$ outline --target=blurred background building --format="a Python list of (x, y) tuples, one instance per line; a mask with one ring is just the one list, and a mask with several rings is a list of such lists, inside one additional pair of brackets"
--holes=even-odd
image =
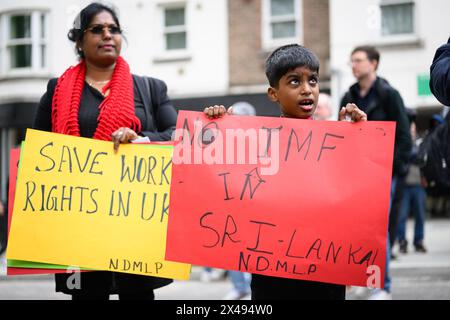
[[(387, 78), (401, 93), (408, 107), (416, 109), (425, 129), (427, 116), (441, 111), (441, 106), (430, 93), (428, 87), (429, 68), (436, 48), (447, 40), (450, 32), (450, 21), (447, 17), (450, 7), (449, 0), (109, 0), (103, 2), (114, 6), (118, 11), (125, 38), (122, 53), (129, 63), (133, 73), (161, 78), (167, 83), (170, 96), (178, 109), (202, 110), (206, 106), (214, 104), (232, 105), (237, 102), (246, 102), (254, 106), (257, 115), (279, 115), (278, 107), (266, 98), (267, 85), (264, 73), (264, 61), (272, 50), (283, 44), (298, 43), (307, 46), (317, 54), (321, 62), (320, 79), (321, 91), (331, 93), (336, 117), (338, 102), (345, 91), (354, 80), (348, 63), (351, 51), (356, 45), (373, 44), (381, 51), (380, 75)], [(77, 63), (74, 46), (67, 38), (67, 32), (71, 28), (76, 14), (91, 1), (77, 0), (0, 0), (0, 199), (6, 198), (8, 172), (9, 150), (24, 138), (25, 129), (31, 126), (36, 108), (50, 78), (58, 76), (69, 66)]]
[(381, 57), (378, 74), (388, 80), (394, 88), (398, 90), (404, 99), (405, 107), (417, 110), (418, 129), (419, 133), (426, 130), (432, 114), (441, 112), (443, 108), (430, 92), (429, 85), (429, 69), (436, 49), (442, 44), (446, 43), (450, 35), (450, 21), (447, 13), (450, 8), (450, 1), (446, 0), (330, 0), (331, 65), (332, 73), (332, 95), (336, 104), (351, 84), (355, 82), (349, 64), (351, 51), (355, 46), (368, 44), (375, 46), (380, 52)]

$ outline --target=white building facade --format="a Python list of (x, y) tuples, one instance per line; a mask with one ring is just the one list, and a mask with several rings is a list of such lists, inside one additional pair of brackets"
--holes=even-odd
[(431, 94), (428, 87), (429, 75), (429, 69), (436, 49), (442, 44), (446, 43), (450, 35), (450, 20), (447, 15), (450, 10), (450, 1), (446, 0), (330, 0), (330, 24), (332, 83), (332, 91), (334, 104), (337, 112), (338, 103), (349, 86), (355, 82), (349, 64), (351, 51), (358, 45), (373, 45), (380, 51), (381, 57), (378, 72), (379, 76), (386, 78), (401, 94), (407, 107), (422, 112), (438, 111), (441, 107), (439, 103)]
[[(133, 73), (163, 78), (168, 84), (170, 94), (175, 97), (196, 94), (225, 93), (228, 87), (227, 42), (227, 0), (198, 0), (194, 1), (154, 0), (113, 0), (104, 3), (117, 8), (125, 39), (121, 53), (128, 61)], [(59, 76), (69, 65), (77, 63), (73, 44), (67, 38), (67, 32), (71, 27), (76, 14), (91, 1), (73, 1), (46, 0), (38, 2), (34, 0), (1, 0), (0, 5), (1, 32), (0, 45), (0, 102), (7, 100), (14, 100), (19, 92), (21, 97), (34, 100), (42, 95), (49, 77)], [(25, 83), (25, 79), (36, 79)], [(213, 72), (214, 81), (210, 80)], [(17, 86), (19, 80), (22, 87)]]
[[(103, 3), (113, 6), (118, 13), (125, 39), (122, 46), (122, 54), (130, 65), (132, 73), (160, 78), (168, 84), (169, 96), (173, 99), (185, 97), (209, 95), (225, 95), (228, 89), (228, 33), (227, 0), (113, 0)], [(9, 151), (11, 147), (18, 145), (22, 139), (26, 128), (31, 126), (36, 108), (40, 98), (44, 94), (48, 80), (61, 74), (68, 66), (78, 63), (73, 44), (66, 36), (78, 12), (92, 1), (70, 0), (0, 0), (0, 146), (1, 150), (0, 163), (0, 199), (6, 200)]]

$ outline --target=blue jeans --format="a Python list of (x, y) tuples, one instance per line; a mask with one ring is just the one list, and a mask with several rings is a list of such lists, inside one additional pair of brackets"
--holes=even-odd
[(247, 273), (236, 271), (231, 271), (230, 269), (229, 274), (230, 278), (233, 285), (234, 289), (240, 293), (244, 293), (246, 294), (250, 292), (250, 281), (251, 275)]
[(386, 264), (385, 273), (384, 290), (390, 293), (391, 282), (390, 273), (389, 275), (390, 256), (390, 249), (389, 232), (388, 235), (387, 239), (386, 258)]
[[(384, 290), (390, 293), (391, 289), (390, 290), (391, 284), (391, 280), (389, 272), (390, 260), (390, 245), (389, 234), (389, 230), (387, 230), (386, 251), (386, 262), (385, 273), (384, 286)], [(397, 184), (397, 177), (393, 175), (391, 185), (391, 192), (389, 210), (389, 215), (390, 213), (392, 208), (392, 204)], [(388, 220), (389, 222), (389, 218), (388, 216)]]
[(406, 223), (411, 210), (415, 219), (414, 240), (414, 244), (422, 241), (424, 237), (424, 226), (425, 212), (426, 194), (424, 189), (419, 185), (417, 186), (406, 186), (405, 188), (399, 215), (399, 220), (397, 230), (397, 236), (399, 241), (406, 240)]

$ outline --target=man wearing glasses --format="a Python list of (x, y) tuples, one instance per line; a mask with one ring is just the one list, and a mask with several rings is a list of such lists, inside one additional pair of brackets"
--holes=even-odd
[(390, 290), (389, 264), (391, 256), (391, 247), (394, 244), (399, 210), (402, 196), (404, 178), (408, 169), (408, 162), (410, 151), (412, 147), (412, 142), (409, 130), (409, 122), (403, 101), (398, 91), (391, 86), (387, 81), (377, 75), (380, 58), (379, 52), (373, 46), (361, 46), (355, 48), (351, 54), (351, 59), (350, 63), (354, 77), (356, 78), (357, 82), (351, 86), (342, 99), (340, 106), (344, 106), (348, 103), (355, 103), (363, 111), (367, 114), (368, 120), (381, 121), (396, 121), (396, 129), (392, 180), (391, 189), (391, 203), (389, 215), (389, 237), (387, 240), (387, 248), (385, 286), (384, 290), (378, 290), (373, 292), (371, 299), (391, 299)]

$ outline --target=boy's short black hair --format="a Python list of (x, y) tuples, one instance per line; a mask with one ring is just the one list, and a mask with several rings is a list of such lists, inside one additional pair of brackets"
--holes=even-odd
[(273, 87), (278, 87), (279, 81), (288, 71), (300, 67), (306, 67), (312, 71), (319, 72), (319, 68), (320, 64), (319, 60), (313, 52), (303, 46), (296, 44), (289, 44), (278, 48), (270, 54), (266, 61), (265, 68), (265, 72), (270, 85)]

